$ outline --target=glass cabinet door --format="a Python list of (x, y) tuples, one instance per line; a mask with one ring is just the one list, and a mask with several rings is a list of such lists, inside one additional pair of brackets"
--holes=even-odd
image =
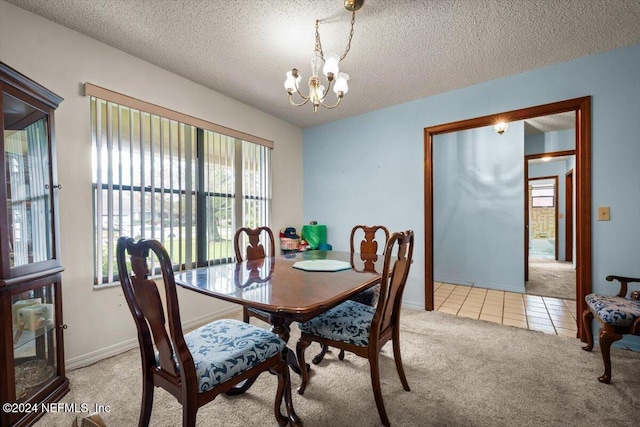
[(51, 380), (57, 377), (55, 305), (54, 284), (50, 284), (12, 295), (12, 320), (14, 364), (15, 374), (15, 391), (16, 401), (23, 400), (37, 392)]
[(4, 148), (9, 232), (10, 268), (49, 260), (53, 258), (51, 196), (52, 186), (50, 171), (50, 160), (48, 148), (47, 121), (48, 115), (23, 101), (3, 92), (4, 138)]

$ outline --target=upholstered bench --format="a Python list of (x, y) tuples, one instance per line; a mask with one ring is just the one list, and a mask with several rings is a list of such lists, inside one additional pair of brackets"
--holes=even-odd
[(583, 313), (583, 325), (586, 331), (587, 345), (582, 348), (587, 351), (591, 351), (593, 347), (592, 321), (594, 317), (601, 323), (602, 327), (599, 333), (599, 343), (604, 364), (605, 372), (597, 380), (608, 384), (611, 380), (611, 372), (610, 349), (613, 343), (622, 338), (624, 334), (640, 335), (640, 292), (636, 291), (631, 293), (630, 298), (626, 298), (627, 290), (627, 284), (631, 282), (640, 282), (640, 278), (633, 278), (618, 276), (606, 276), (607, 281), (618, 280), (621, 285), (619, 293), (614, 296), (609, 295), (589, 294), (584, 298), (588, 306)]

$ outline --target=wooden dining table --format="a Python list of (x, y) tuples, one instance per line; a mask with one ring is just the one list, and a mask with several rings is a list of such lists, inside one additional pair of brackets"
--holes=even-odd
[[(184, 288), (209, 296), (251, 308), (261, 310), (269, 314), (271, 330), (288, 343), (290, 335), (290, 324), (295, 321), (305, 322), (345, 301), (349, 298), (379, 283), (383, 257), (378, 255), (374, 259), (349, 252), (331, 251), (308, 251), (237, 263), (219, 264), (176, 273), (175, 278), (176, 284)], [(350, 268), (337, 271), (311, 271), (303, 270), (293, 267), (298, 261), (335, 260), (350, 263)], [(300, 375), (300, 368), (294, 351), (289, 348), (288, 355), (289, 366)], [(252, 385), (251, 383), (237, 391), (242, 392)]]

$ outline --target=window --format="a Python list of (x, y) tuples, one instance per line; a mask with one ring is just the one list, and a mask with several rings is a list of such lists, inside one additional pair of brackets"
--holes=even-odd
[(555, 189), (553, 185), (545, 185), (543, 186), (536, 186), (532, 187), (531, 193), (532, 201), (532, 207), (537, 208), (555, 207), (554, 201), (555, 197)]
[(117, 239), (121, 236), (156, 239), (163, 243), (177, 269), (187, 269), (218, 263), (231, 262), (234, 256), (233, 237), (237, 227), (268, 225), (271, 199), (270, 166), (271, 147), (244, 140), (236, 135), (232, 136), (133, 107), (91, 96), (91, 113), (93, 176), (95, 285), (109, 284), (119, 281), (115, 253)]

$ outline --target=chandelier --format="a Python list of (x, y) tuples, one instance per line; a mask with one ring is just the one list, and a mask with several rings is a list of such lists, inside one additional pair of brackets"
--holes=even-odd
[[(344, 72), (340, 72), (338, 64), (345, 58), (349, 51), (354, 31), (355, 12), (363, 6), (364, 0), (344, 0), (344, 8), (352, 12), (351, 29), (345, 51), (343, 55), (332, 54), (325, 56), (322, 48), (319, 31), (319, 20), (315, 20), (315, 42), (314, 55), (311, 61), (311, 76), (308, 83), (309, 88), (308, 95), (303, 95), (300, 91), (299, 83), (301, 79), (298, 69), (294, 68), (286, 73), (286, 80), (284, 84), (290, 103), (295, 106), (302, 106), (311, 101), (314, 113), (318, 110), (319, 106), (329, 109), (337, 107), (343, 97), (348, 91), (348, 85), (349, 75)], [(325, 99), (332, 86), (337, 99), (333, 105), (325, 105)], [(327, 82), (327, 87), (323, 84), (320, 74), (321, 67)], [(301, 98), (301, 102), (294, 102), (294, 91)]]

